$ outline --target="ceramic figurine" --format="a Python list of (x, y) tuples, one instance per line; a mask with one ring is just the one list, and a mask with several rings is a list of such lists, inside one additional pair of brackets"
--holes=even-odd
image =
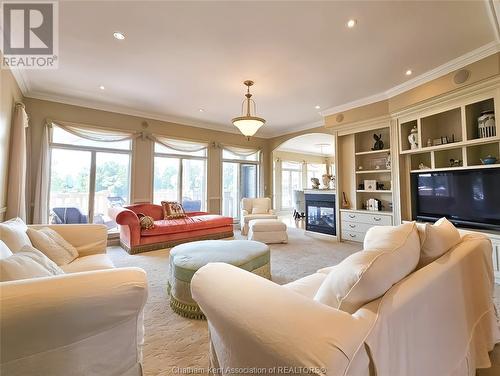
[(461, 167), (463, 163), (462, 160), (454, 159), (450, 159), (449, 162), (449, 166), (452, 167)]
[(386, 161), (385, 166), (387, 170), (390, 170), (391, 168), (391, 157), (389, 152), (386, 159)]
[(427, 143), (427, 147), (429, 147), (433, 146), (433, 144), (431, 138), (428, 138)]
[(380, 134), (381, 135), (374, 134), (373, 137), (375, 141), (374, 145), (372, 149), (373, 151), (378, 150), (382, 150), (384, 146), (384, 144), (382, 140), (381, 141), (382, 135)]
[(320, 185), (320, 184), (319, 180), (320, 179), (312, 177), (314, 178), (311, 178), (312, 185), (312, 189), (319, 189)]
[(418, 148), (418, 130), (416, 126), (414, 126), (411, 130), (409, 135), (408, 138), (412, 150)]

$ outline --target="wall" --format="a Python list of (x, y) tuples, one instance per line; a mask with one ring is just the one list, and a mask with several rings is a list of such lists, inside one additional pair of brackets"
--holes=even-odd
[[(264, 182), (268, 182), (270, 171), (267, 167), (271, 164), (271, 160), (267, 140), (255, 137), (248, 141), (242, 135), (199, 128), (105, 111), (48, 101), (25, 98), (26, 110), (30, 118), (30, 128), (32, 140), (32, 152), (33, 160), (37, 160), (40, 150), (39, 142), (43, 125), (47, 119), (66, 121), (99, 126), (109, 128), (137, 132), (143, 129), (141, 125), (145, 120), (149, 125), (147, 130), (152, 133), (169, 137), (196, 141), (213, 142), (237, 146), (262, 149), (262, 165)], [(131, 197), (133, 202), (152, 201), (153, 163), (153, 143), (148, 140), (137, 139), (134, 144), (133, 157)], [(219, 213), (221, 205), (221, 149), (209, 146), (207, 173), (209, 181), (207, 194), (209, 212)], [(34, 188), (36, 180), (36, 166), (32, 166), (30, 178)], [(270, 195), (270, 187), (263, 185), (263, 191), (266, 196)], [(33, 198), (34, 192), (30, 192)]]
[(4, 220), (7, 201), (8, 169), (8, 164), (10, 147), (10, 133), (12, 117), (13, 116), (15, 103), (23, 99), (22, 94), (10, 70), (4, 69), (0, 69), (0, 154), (0, 222)]
[(354, 122), (375, 118), (395, 113), (425, 100), (429, 99), (458, 90), (462, 88), (500, 74), (500, 53), (497, 53), (459, 69), (467, 69), (470, 73), (468, 80), (461, 84), (456, 84), (453, 79), (458, 70), (442, 76), (391, 98), (342, 112), (326, 116), (325, 119), (325, 127), (333, 129)]

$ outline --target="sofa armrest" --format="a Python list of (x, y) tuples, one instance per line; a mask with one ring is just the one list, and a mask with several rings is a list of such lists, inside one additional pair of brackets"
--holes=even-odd
[(245, 216), (249, 215), (249, 212), (247, 210), (243, 209), (241, 209), (241, 215), (242, 217)]
[(271, 208), (268, 212), (268, 214), (274, 215), (275, 213), (276, 212), (272, 209)]
[[(40, 367), (62, 367), (67, 356), (67, 370), (72, 368), (70, 355), (75, 356), (79, 353), (79, 362), (89, 361), (98, 365), (112, 365), (109, 352), (105, 351), (101, 354), (94, 354), (96, 350), (90, 348), (92, 343), (98, 347), (101, 342), (113, 348), (114, 358), (117, 354), (125, 357), (134, 358), (135, 363), (139, 357), (138, 345), (142, 339), (142, 311), (147, 298), (147, 283), (145, 271), (138, 268), (121, 268), (70, 274), (0, 283), (0, 310), (1, 314), (0, 329), (1, 333), (0, 342), (2, 370), (6, 371), (13, 367), (33, 367), (33, 363), (42, 362), (44, 357), (59, 357), (56, 365), (47, 364)], [(92, 356), (100, 359), (87, 359), (87, 352), (94, 352)], [(48, 374), (41, 370), (39, 374)]]
[(332, 375), (343, 374), (355, 354), (361, 347), (369, 326), (365, 321), (302, 296), (291, 290), (251, 273), (230, 265), (221, 263), (210, 263), (197, 271), (192, 279), (191, 286), (192, 295), (206, 316), (208, 321), (214, 351), (220, 367), (264, 367), (277, 366), (317, 368), (327, 369), (327, 374)]
[(108, 208), (108, 215), (115, 220), (116, 223), (123, 227), (120, 228), (121, 235), (121, 239), (126, 241), (130, 247), (140, 243), (141, 233), (141, 228), (139, 219), (136, 213), (129, 209), (122, 207), (117, 207), (113, 208)]
[(48, 227), (59, 233), (62, 237), (76, 248), (80, 257), (81, 257), (93, 254), (106, 253), (107, 241), (107, 228), (105, 225), (97, 224), (57, 224), (53, 225), (29, 225), (28, 228), (38, 229)]

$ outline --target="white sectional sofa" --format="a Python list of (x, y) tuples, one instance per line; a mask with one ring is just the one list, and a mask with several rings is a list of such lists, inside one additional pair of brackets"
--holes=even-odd
[[(223, 369), (259, 369), (262, 374), (275, 374), (279, 370), (296, 374), (311, 374), (310, 370), (322, 375), (435, 376), (475, 375), (476, 368), (486, 368), (490, 366), (489, 352), (500, 339), (497, 317), (492, 299), (493, 277), (490, 240), (480, 235), (466, 235), (460, 239), (458, 244), (431, 263), (411, 273), (388, 289), (382, 296), (368, 302), (352, 313), (323, 304), (316, 299), (319, 290), (334, 268), (326, 268), (306, 277), (282, 286), (226, 264), (209, 264), (198, 271), (192, 279), (192, 294), (207, 317), (211, 341), (211, 365)], [(397, 264), (387, 269), (388, 274), (397, 268)]]
[(78, 250), (79, 257), (69, 264), (61, 266), (66, 274), (47, 277), (0, 282), (0, 374), (14, 376), (46, 375), (57, 376), (112, 375), (135, 376), (142, 375), (141, 358), (141, 348), (143, 340), (143, 309), (147, 296), (147, 283), (145, 271), (138, 268), (115, 268), (106, 253), (107, 230), (104, 225), (79, 224), (75, 225), (53, 225), (29, 226), (33, 228), (51, 227)]

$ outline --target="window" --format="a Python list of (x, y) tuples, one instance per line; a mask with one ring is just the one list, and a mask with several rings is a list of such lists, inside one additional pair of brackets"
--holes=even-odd
[[(51, 169), (49, 195), (50, 223), (94, 223), (105, 224), (110, 232), (117, 229), (117, 225), (108, 215), (109, 207), (122, 206), (130, 202), (130, 174), (131, 140), (111, 141), (96, 141), (99, 135), (106, 139), (106, 131), (81, 130), (81, 136), (56, 125), (52, 125), (50, 146), (51, 154)], [(91, 140), (84, 137), (93, 135), (97, 136)], [(122, 138), (128, 136), (124, 133)]]
[(241, 150), (241, 152), (223, 149), (222, 155), (223, 159), (223, 178), (222, 186), (223, 190), (222, 205), (223, 205), (222, 212), (223, 215), (232, 217), (237, 220), (240, 215), (240, 202), (243, 197), (254, 198), (258, 196), (260, 151), (256, 150)]
[(206, 145), (183, 141), (173, 140), (164, 140), (164, 143), (155, 142), (154, 175), (154, 188), (153, 199), (155, 203), (159, 204), (163, 201), (176, 201), (181, 202), (186, 211), (205, 211), (207, 199), (206, 196), (206, 175), (207, 153)]
[(298, 162), (282, 161), (281, 172), (282, 177), (281, 186), (281, 209), (288, 209), (293, 207), (293, 191), (302, 189), (302, 163)]
[(307, 179), (306, 186), (311, 186), (311, 178), (316, 178), (320, 179), (320, 183), (321, 181), (322, 175), (327, 173), (326, 170), (326, 164), (318, 164), (308, 163), (306, 167), (307, 169)]

